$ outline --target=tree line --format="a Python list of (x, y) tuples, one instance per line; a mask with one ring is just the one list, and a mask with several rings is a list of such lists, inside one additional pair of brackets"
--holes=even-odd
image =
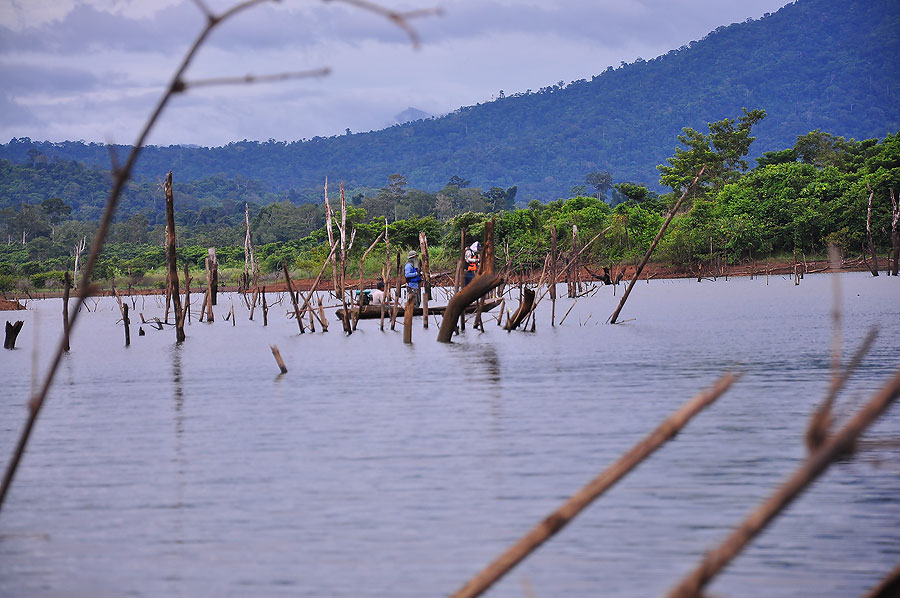
[[(706, 132), (684, 127), (675, 154), (658, 167), (661, 183), (672, 191), (660, 195), (644, 185), (628, 182), (614, 183), (610, 172), (591, 172), (563, 198), (516, 207), (517, 187), (481, 189), (454, 175), (437, 193), (411, 188), (403, 174), (392, 174), (380, 189), (347, 191), (347, 223), (357, 232), (350, 259), (356, 259), (387, 225), (392, 248), (417, 248), (419, 231), (427, 233), (437, 267), (450, 266), (458, 256), (461, 230), (478, 239), (485, 221), (496, 218), (496, 237), (500, 259), (513, 256), (521, 266), (539, 262), (550, 247), (550, 226), (557, 228), (561, 248), (570, 246), (575, 229), (583, 240), (610, 226), (608, 233), (589, 250), (593, 263), (613, 265), (633, 261), (645, 252), (665, 217), (702, 163), (708, 167), (658, 246), (655, 259), (675, 265), (690, 265), (725, 258), (731, 263), (796, 252), (821, 255), (831, 243), (847, 254), (865, 254), (868, 195), (873, 194), (871, 228), (876, 246), (888, 252), (895, 213), (889, 198), (900, 189), (900, 134), (858, 141), (815, 130), (798, 137), (792, 147), (762, 153), (751, 170), (747, 158), (754, 140), (752, 129), (767, 116), (765, 110), (744, 110), (740, 116), (709, 123)], [(242, 193), (259, 193), (252, 181), (215, 180), (233, 197), (210, 197), (202, 207), (178, 207), (179, 259), (201, 269), (207, 246), (216, 246), (222, 267), (243, 268), (244, 209), (251, 209), (250, 229), (262, 272), (275, 275), (283, 259), (302, 274), (314, 275), (328, 253), (324, 203), (296, 203), (282, 198), (266, 204), (239, 202)], [(73, 267), (72, 249), (80, 238), (91, 238), (94, 222), (73, 216), (88, 213), (55, 196), (0, 210), (0, 220), (7, 243), (0, 246), (0, 273), (7, 288), (20, 281), (40, 287), (58, 285), (62, 272)], [(153, 215), (141, 210), (116, 221), (95, 273), (97, 279), (120, 278), (136, 282), (164, 266), (163, 228)], [(184, 192), (196, 201), (198, 191), (190, 183)], [(199, 216), (204, 209), (215, 214), (208, 222)], [(372, 258), (372, 272), (379, 271), (381, 258)], [(332, 205), (337, 201), (337, 191), (332, 183)], [(7, 168), (35, 168), (8, 164)]]

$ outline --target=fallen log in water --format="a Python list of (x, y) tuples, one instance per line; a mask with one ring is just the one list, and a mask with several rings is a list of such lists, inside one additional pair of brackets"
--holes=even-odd
[(477, 276), (466, 286), (452, 297), (445, 310), (437, 338), (438, 342), (450, 342), (458, 320), (460, 316), (468, 306), (504, 282), (503, 277), (493, 274), (482, 274)]

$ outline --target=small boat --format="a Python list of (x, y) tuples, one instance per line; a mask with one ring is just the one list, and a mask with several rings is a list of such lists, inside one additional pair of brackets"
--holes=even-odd
[[(381, 305), (365, 305), (361, 309), (354, 306), (350, 310), (351, 314), (355, 314), (359, 311), (358, 319), (376, 319), (381, 317)], [(485, 299), (482, 308), (482, 312), (487, 312), (500, 305), (502, 299)], [(433, 306), (429, 305), (429, 315), (436, 314), (442, 315), (446, 309), (447, 305)], [(478, 307), (478, 302), (469, 305), (466, 309), (466, 313), (474, 313)], [(392, 306), (385, 304), (385, 317), (390, 318), (392, 310)], [(413, 316), (419, 316), (423, 315), (423, 307), (414, 308)], [(344, 309), (336, 309), (336, 315), (339, 320), (343, 320), (344, 314)], [(401, 306), (397, 310), (397, 317), (402, 318), (405, 314), (405, 308)]]

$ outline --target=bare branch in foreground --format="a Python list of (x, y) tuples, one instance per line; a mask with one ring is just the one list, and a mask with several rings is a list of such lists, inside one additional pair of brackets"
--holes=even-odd
[(636, 467), (667, 441), (674, 437), (696, 414), (712, 403), (740, 378), (740, 374), (726, 373), (710, 389), (695, 396), (671, 415), (651, 433), (575, 494), (559, 508), (540, 523), (454, 594), (452, 598), (472, 598), (479, 596), (542, 544), (561, 529), (591, 503)]
[(669, 594), (669, 598), (700, 598), (706, 585), (744, 549), (782, 510), (788, 506), (820, 475), (835, 461), (852, 453), (859, 437), (900, 395), (900, 368), (894, 376), (839, 432), (828, 438), (819, 450), (809, 456), (795, 472), (781, 486), (775, 493), (746, 518), (718, 547), (708, 553), (698, 567), (683, 579)]

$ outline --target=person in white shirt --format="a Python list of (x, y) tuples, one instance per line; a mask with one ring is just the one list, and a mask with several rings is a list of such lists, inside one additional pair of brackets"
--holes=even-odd
[(370, 292), (371, 300), (371, 305), (381, 305), (384, 301), (385, 296), (384, 289), (384, 285), (383, 281), (379, 280), (376, 285), (376, 288)]

